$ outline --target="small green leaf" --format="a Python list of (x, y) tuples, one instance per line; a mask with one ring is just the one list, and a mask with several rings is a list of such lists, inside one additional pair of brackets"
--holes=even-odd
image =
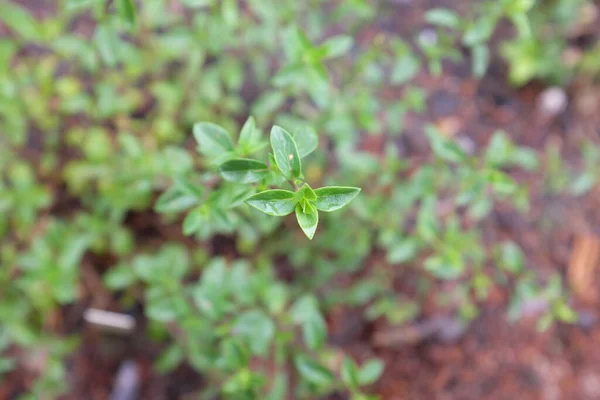
[(300, 203), (296, 205), (296, 209), (295, 210), (298, 223), (307, 237), (312, 240), (316, 231), (319, 219), (317, 210), (310, 202), (304, 201), (304, 208)]
[(113, 290), (121, 290), (129, 286), (136, 281), (136, 276), (134, 270), (129, 265), (125, 264), (121, 264), (111, 269), (105, 274), (103, 278), (105, 285), (109, 288)]
[(361, 190), (360, 188), (350, 187), (342, 187), (333, 186), (329, 187), (325, 187), (319, 188), (314, 191), (317, 196), (317, 199), (314, 204), (318, 210), (329, 212), (343, 208), (345, 206), (357, 196)]
[(340, 372), (341, 378), (343, 383), (349, 388), (353, 390), (357, 389), (359, 386), (358, 373), (358, 369), (355, 363), (350, 357), (346, 356), (343, 361)]
[(299, 155), (302, 159), (311, 153), (317, 148), (318, 144), (318, 135), (312, 128), (308, 127), (303, 127), (298, 131), (294, 134), (293, 138), (296, 144)]
[(381, 360), (377, 359), (371, 359), (364, 363), (361, 367), (358, 373), (358, 380), (361, 385), (368, 385), (373, 383), (377, 381), (380, 377), (384, 369), (384, 364)]
[(261, 132), (256, 126), (255, 120), (251, 115), (244, 124), (241, 130), (239, 138), (239, 144), (244, 147), (251, 147), (255, 146), (260, 139), (261, 136)]
[(165, 374), (175, 369), (178, 365), (182, 363), (185, 357), (185, 353), (182, 347), (178, 345), (172, 345), (165, 350), (164, 350), (156, 361), (155, 360), (154, 366), (159, 373)]
[(269, 172), (266, 164), (252, 159), (233, 159), (226, 162), (219, 167), (219, 171), (223, 179), (232, 182), (247, 184), (259, 181), (265, 177)]
[(293, 178), (297, 178), (301, 176), (301, 162), (297, 147), (293, 139), (287, 131), (278, 126), (274, 126), (271, 131), (270, 141), (275, 159), (277, 165), (284, 176), (289, 179)]
[(205, 122), (195, 123), (193, 130), (193, 134), (198, 144), (198, 151), (205, 155), (212, 157), (217, 157), (234, 150), (234, 145), (227, 131), (220, 126), (212, 123)]
[(352, 37), (344, 35), (339, 35), (330, 38), (325, 41), (319, 48), (323, 53), (323, 58), (328, 59), (335, 58), (343, 55), (348, 52), (352, 46), (353, 42)]
[(425, 132), (428, 137), (433, 153), (438, 157), (444, 160), (452, 162), (459, 163), (467, 159), (467, 155), (456, 143), (449, 139), (444, 138), (439, 130), (432, 125), (430, 125), (425, 127)]
[(472, 60), (472, 69), (474, 77), (478, 78), (482, 78), (485, 74), (489, 66), (490, 54), (489, 48), (482, 44), (481, 45), (477, 45), (472, 48), (472, 54), (471, 52)]
[(334, 376), (329, 370), (307, 356), (303, 355), (299, 355), (294, 358), (295, 367), (302, 378), (311, 383), (318, 386), (324, 386), (330, 384), (333, 380)]
[(289, 214), (294, 211), (296, 203), (295, 201), (296, 193), (290, 191), (275, 189), (277, 190), (269, 190), (258, 193), (245, 200), (246, 204), (247, 204), (269, 215), (278, 216), (284, 216)]
[(135, 23), (136, 12), (135, 7), (133, 0), (117, 0), (117, 9), (120, 17), (131, 25)]
[(425, 21), (430, 24), (455, 29), (459, 28), (460, 24), (460, 17), (455, 11), (444, 8), (436, 8), (428, 10), (425, 14)]
[(317, 200), (317, 196), (316, 194), (309, 185), (305, 183), (298, 191), (296, 195), (297, 200), (305, 199), (312, 202), (313, 201)]

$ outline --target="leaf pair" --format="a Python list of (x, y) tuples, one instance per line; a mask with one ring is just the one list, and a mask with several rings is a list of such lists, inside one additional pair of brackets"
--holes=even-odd
[(295, 211), (298, 223), (308, 238), (312, 240), (318, 224), (318, 210), (326, 212), (334, 211), (342, 208), (358, 195), (361, 189), (353, 187), (323, 187), (313, 191), (306, 183), (298, 192), (294, 192), (280, 189), (263, 191), (252, 196), (245, 201), (249, 205), (269, 215), (278, 216), (285, 216)]

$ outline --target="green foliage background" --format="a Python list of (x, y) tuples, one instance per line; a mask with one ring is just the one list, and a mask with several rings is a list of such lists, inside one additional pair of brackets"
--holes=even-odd
[[(114, 309), (128, 313), (140, 304), (149, 329), (135, 333), (159, 342), (164, 350), (154, 366), (163, 374), (186, 362), (205, 378), (201, 398), (283, 398), (291, 392), (298, 398), (312, 398), (336, 391), (351, 393), (356, 399), (368, 398), (384, 366), (375, 355), (356, 361), (328, 343), (326, 314), (335, 307), (360, 307), (366, 320), (385, 320), (391, 325), (407, 323), (420, 315), (420, 303), (437, 281), (456, 281), (454, 292), (438, 301), (465, 324), (477, 316), (478, 306), (493, 285), (516, 282), (509, 317), (518, 318), (525, 299), (542, 297), (551, 305), (540, 318), (541, 329), (555, 321), (575, 321), (559, 277), (538, 277), (516, 242), (484, 242), (480, 224), (499, 202), (526, 213), (529, 206), (528, 188), (511, 177), (514, 171), (543, 174), (549, 192), (586, 193), (596, 182), (598, 154), (593, 148), (587, 153), (585, 171), (574, 176), (552, 152), (541, 160), (535, 151), (515, 145), (506, 132), (496, 132), (486, 148), (470, 150), (429, 123), (423, 133), (432, 152), (416, 162), (400, 153), (397, 143), (407, 115), (426, 115), (427, 93), (416, 84), (419, 77), (443, 75), (444, 66), (468, 60), (474, 78), (484, 77), (496, 48), (491, 42), (498, 23), (513, 26), (515, 35), (498, 46), (509, 61), (509, 82), (520, 86), (535, 78), (563, 85), (579, 71), (596, 74), (592, 56), (567, 66), (560, 59), (566, 45), (562, 34), (585, 1), (506, 0), (474, 2), (466, 15), (447, 9), (431, 9), (424, 15), (429, 31), (407, 38), (390, 31), (371, 37), (363, 33), (394, 7), (386, 1), (208, 0), (114, 0), (63, 0), (34, 11), (11, 1), (0, 2), (0, 20), (5, 28), (0, 44), (0, 377), (24, 367), (22, 354), (45, 354), (45, 370), (25, 392), (32, 398), (50, 398), (69, 390), (66, 362), (79, 345), (79, 337), (56, 323), (69, 304), (94, 304), (100, 297), (83, 278), (85, 274), (97, 275)], [(270, 159), (268, 133), (274, 124), (293, 134), (305, 181), (312, 186), (354, 186), (363, 190), (344, 210), (321, 214), (315, 238), (310, 242), (290, 218), (267, 216), (243, 203), (258, 191), (277, 188), (292, 190), (286, 181), (299, 176), (285, 172), (276, 155)], [(410, 267), (419, 272), (419, 295), (410, 299), (394, 290), (398, 271)], [(373, 152), (363, 145), (374, 136), (382, 139), (381, 151)], [(264, 172), (277, 164), (288, 180)], [(259, 165), (230, 160), (258, 155)]]

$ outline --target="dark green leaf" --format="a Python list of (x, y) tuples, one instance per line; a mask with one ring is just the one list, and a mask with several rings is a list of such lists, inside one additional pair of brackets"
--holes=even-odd
[(222, 156), (223, 154), (234, 150), (234, 145), (229, 135), (225, 129), (218, 125), (206, 122), (195, 123), (193, 130), (193, 134), (198, 144), (198, 151), (205, 155), (212, 157)]
[(318, 386), (325, 386), (332, 383), (334, 376), (329, 370), (307, 356), (303, 355), (299, 355), (294, 358), (295, 366), (300, 376), (308, 382)]
[(258, 193), (245, 200), (246, 204), (247, 204), (267, 214), (277, 216), (282, 216), (287, 215), (294, 211), (296, 202), (295, 201), (296, 194), (290, 191), (275, 189), (277, 190), (269, 190)]
[(274, 126), (271, 131), (270, 141), (275, 159), (277, 165), (284, 176), (289, 179), (293, 178), (297, 178), (301, 176), (301, 162), (297, 147), (293, 139), (287, 131), (278, 126)]
[(304, 209), (300, 203), (296, 205), (296, 215), (298, 223), (307, 237), (312, 240), (316, 231), (318, 223), (318, 212), (316, 208), (309, 202), (305, 201), (305, 205)]
[(377, 359), (370, 359), (362, 365), (358, 373), (358, 380), (361, 385), (368, 385), (373, 383), (377, 381), (381, 375), (384, 368), (384, 364), (381, 360)]
[(265, 177), (269, 172), (266, 164), (252, 159), (233, 159), (226, 162), (219, 167), (219, 171), (222, 177), (227, 181), (246, 184), (259, 181)]
[(342, 187), (333, 186), (329, 187), (325, 187), (319, 188), (314, 191), (317, 196), (317, 199), (314, 204), (318, 210), (329, 212), (343, 208), (345, 206), (357, 196), (361, 190), (360, 188), (350, 187)]

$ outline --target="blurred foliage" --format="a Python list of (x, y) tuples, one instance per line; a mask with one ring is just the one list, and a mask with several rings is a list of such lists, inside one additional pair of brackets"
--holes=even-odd
[[(57, 323), (65, 306), (103, 295), (84, 288), (82, 272), (101, 273), (104, 288), (126, 313), (141, 305), (150, 323), (146, 335), (165, 345), (154, 368), (165, 374), (185, 361), (204, 377), (201, 398), (270, 399), (313, 398), (336, 391), (351, 393), (353, 399), (371, 399), (369, 388), (381, 375), (384, 365), (378, 358), (354, 360), (328, 343), (326, 312), (337, 306), (362, 307), (365, 319), (384, 319), (392, 325), (407, 323), (421, 315), (420, 301), (433, 294), (441, 306), (466, 321), (472, 320), (493, 286), (514, 283), (515, 295), (507, 315), (517, 319), (529, 300), (542, 298), (548, 305), (539, 326), (576, 320), (559, 277), (536, 276), (518, 245), (511, 241), (492, 243), (483, 239), (481, 222), (493, 215), (497, 202), (525, 213), (530, 206), (527, 186), (513, 178), (513, 171), (542, 172), (548, 192), (581, 195), (594, 187), (600, 169), (597, 149), (585, 150), (585, 172), (576, 179), (551, 147), (542, 162), (535, 151), (515, 145), (506, 132), (495, 132), (486, 148), (472, 149), (430, 122), (423, 133), (432, 152), (418, 160), (405, 156), (397, 145), (407, 114), (425, 114), (428, 94), (417, 86), (419, 77), (442, 74), (446, 65), (469, 56), (474, 79), (484, 78), (495, 49), (494, 32), (506, 21), (516, 33), (498, 47), (509, 63), (509, 80), (518, 86), (539, 78), (563, 84), (579, 70), (597, 74), (597, 47), (570, 64), (564, 61), (568, 33), (586, 1), (501, 0), (477, 2), (466, 16), (441, 7), (425, 12), (427, 29), (409, 39), (390, 32), (370, 36), (362, 34), (393, 6), (372, 1), (218, 0), (61, 0), (39, 15), (13, 1), (0, 2), (0, 20), (10, 33), (0, 39), (0, 375), (26, 366), (18, 350), (43, 355), (44, 367), (29, 392), (29, 398), (51, 398), (67, 390), (65, 361), (79, 343)], [(418, 270), (418, 294), (414, 299), (397, 292), (394, 284), (400, 271), (410, 267)], [(295, 211), (299, 224), (311, 241), (285, 218), (265, 215), (244, 202), (263, 210)], [(455, 281), (451, 294), (428, 292), (439, 281)], [(153, 237), (132, 220), (166, 228)], [(215, 251), (226, 236), (234, 246), (223, 254)], [(381, 151), (374, 151), (365, 144), (374, 137), (381, 138)], [(288, 200), (295, 195), (292, 208), (268, 202)], [(276, 125), (268, 142), (261, 128)], [(397, 96), (384, 95), (391, 87)]]

